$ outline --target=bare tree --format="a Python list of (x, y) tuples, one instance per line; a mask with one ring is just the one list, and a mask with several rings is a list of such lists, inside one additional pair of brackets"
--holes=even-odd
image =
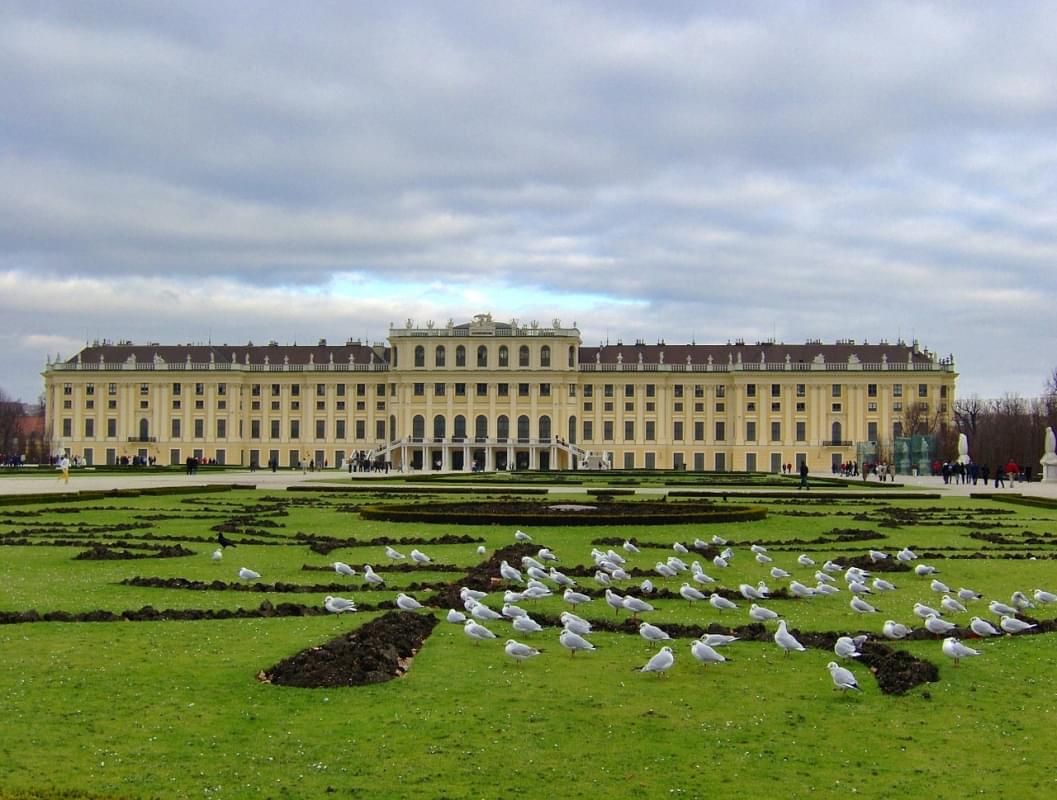
[(20, 421), (23, 414), (22, 404), (9, 396), (0, 388), (0, 453), (9, 455), (13, 454), (15, 449), (20, 427)]

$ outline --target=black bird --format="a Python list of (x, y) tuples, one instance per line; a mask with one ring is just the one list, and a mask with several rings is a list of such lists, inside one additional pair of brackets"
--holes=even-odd
[(236, 544), (224, 536), (223, 532), (219, 532), (218, 535), (217, 540), (221, 547), (235, 547)]

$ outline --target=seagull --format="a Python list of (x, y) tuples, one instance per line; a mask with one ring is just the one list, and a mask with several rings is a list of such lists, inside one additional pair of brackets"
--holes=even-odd
[(792, 581), (789, 586), (789, 589), (795, 596), (803, 598), (808, 598), (816, 594), (816, 590), (798, 582), (799, 581)]
[(420, 551), (416, 549), (413, 549), (410, 554), (411, 560), (418, 564), (426, 564), (431, 562), (431, 558)]
[(619, 613), (624, 607), (624, 597), (610, 589), (605, 589), (605, 597), (607, 605), (614, 609), (615, 613)]
[(718, 535), (713, 535), (711, 538), (711, 544), (719, 546), (724, 546), (728, 544), (728, 540)]
[(222, 548), (218, 548), (214, 550), (211, 557), (213, 561), (219, 561), (223, 558), (223, 553)]
[(933, 566), (922, 564), (917, 564), (914, 569), (915, 574), (921, 577), (933, 574), (939, 571)]
[(642, 592), (648, 594), (652, 593), (654, 589), (652, 582), (648, 578), (643, 580), (640, 586)]
[(834, 653), (839, 657), (844, 659), (851, 658), (856, 658), (861, 656), (853, 639), (847, 636), (843, 636), (838, 638), (834, 646)]
[(338, 614), (357, 610), (353, 600), (343, 598), (339, 597), (327, 596), (324, 602), (324, 607), (329, 613)]
[(689, 585), (689, 583), (684, 583), (678, 593), (691, 604), (696, 601), (700, 601), (706, 599), (706, 597), (703, 593)]
[(626, 559), (618, 553), (611, 548), (610, 548), (605, 555), (607, 559), (619, 565), (623, 565), (627, 563)]
[(716, 555), (713, 559), (713, 563), (715, 567), (720, 568), (726, 568), (728, 565), (728, 561), (721, 556)]
[(506, 560), (502, 560), (500, 567), (500, 574), (504, 579), (516, 582), (523, 582), (523, 577), (521, 572), (514, 567), (512, 567)]
[(532, 537), (528, 534), (524, 532), (519, 529), (515, 531), (514, 535), (514, 539), (518, 542), (526, 543), (532, 541)]
[(482, 600), (487, 597), (488, 593), (483, 591), (475, 590), (465, 586), (460, 588), (460, 598), (465, 601), (469, 598), (478, 601)]
[(777, 580), (783, 580), (792, 576), (788, 571), (776, 566), (775, 566), (770, 569), (769, 573), (771, 577)]
[(564, 601), (574, 606), (592, 601), (592, 598), (585, 594), (573, 591), (571, 588), (567, 588), (563, 594)]
[(508, 590), (504, 592), (503, 599), (504, 604), (515, 604), (522, 601), (525, 597), (524, 593)]
[(549, 548), (542, 548), (538, 551), (537, 556), (541, 561), (548, 562), (556, 562), (559, 560)]
[(989, 604), (988, 607), (991, 612), (1000, 617), (1004, 615), (1015, 616), (1017, 612), (1017, 609), (993, 599)]
[(754, 544), (748, 549), (755, 554), (763, 554), (767, 552), (767, 548), (761, 545)]
[(945, 594), (940, 604), (941, 608), (951, 613), (964, 613), (967, 611), (966, 607), (956, 600)]
[(633, 617), (644, 612), (653, 611), (654, 607), (650, 604), (636, 597), (627, 594), (623, 599), (623, 605), (626, 610), (630, 611)]
[(962, 587), (959, 588), (957, 593), (960, 600), (967, 602), (982, 599), (983, 595), (969, 588)]
[(642, 622), (639, 627), (639, 632), (640, 636), (650, 642), (654, 642), (672, 639), (668, 634), (660, 628), (647, 622)]
[(465, 614), (455, 609), (450, 609), (447, 614), (446, 619), (447, 622), (455, 624), (462, 624), (466, 622), (467, 618)]
[(608, 586), (611, 582), (611, 578), (609, 574), (601, 570), (597, 570), (594, 575), (594, 580), (601, 586)]
[(512, 626), (518, 632), (527, 634), (537, 632), (542, 630), (542, 626), (527, 614), (523, 616), (518, 616), (513, 619)]
[(827, 595), (839, 593), (841, 590), (836, 586), (829, 584), (820, 582), (814, 588), (814, 592), (817, 594)]
[(1011, 634), (1016, 634), (1038, 627), (1034, 624), (1030, 624), (1011, 616), (1002, 616), (999, 625), (1004, 632)]
[(877, 609), (861, 598), (857, 596), (853, 596), (849, 604), (852, 610), (858, 613), (876, 613)]
[(757, 553), (755, 557), (756, 562), (762, 565), (764, 565), (772, 562), (774, 560), (765, 553)]
[(509, 604), (504, 604), (501, 611), (501, 616), (512, 620), (519, 617), (527, 616), (527, 612), (523, 609), (515, 605)]
[(734, 553), (731, 548), (727, 547), (720, 554), (721, 557), (728, 562), (733, 560)]
[(228, 539), (224, 536), (223, 532), (219, 532), (217, 536), (217, 540), (221, 547), (221, 548), (234, 547), (236, 546), (236, 543)]
[(821, 571), (816, 571), (814, 576), (817, 581), (829, 584), (832, 584), (836, 582), (836, 579), (831, 575), (825, 572)]
[(885, 637), (891, 639), (904, 639), (911, 633), (911, 629), (904, 624), (895, 622), (891, 620), (886, 620), (882, 628), (882, 632)]
[(584, 619), (570, 612), (562, 612), (559, 618), (565, 629), (577, 634), (584, 636), (589, 635), (592, 631), (591, 623)]
[(735, 609), (739, 607), (733, 602), (713, 592), (709, 597), (709, 604), (718, 611), (721, 612), (726, 609)]
[(551, 580), (559, 586), (570, 587), (576, 585), (574, 580), (552, 567), (551, 566), (549, 573), (550, 580)]
[(627, 552), (632, 554), (636, 554), (640, 552), (639, 548), (629, 540), (625, 540), (623, 544), (623, 549)]
[(694, 539), (693, 545), (694, 549), (699, 550), (707, 549), (708, 545), (705, 541), (698, 537)]
[(894, 591), (897, 587), (887, 580), (877, 577), (872, 581), (872, 585), (875, 590), (882, 592)]
[(953, 637), (949, 637), (944, 640), (942, 647), (943, 654), (953, 659), (956, 666), (959, 664), (961, 658), (976, 656), (982, 655), (979, 651), (964, 645), (957, 639)]
[(664, 562), (656, 562), (654, 569), (662, 577), (674, 577), (678, 574), (676, 570)]
[(764, 595), (759, 592), (758, 589), (750, 584), (743, 583), (738, 586), (739, 593), (747, 600), (755, 600), (764, 599)]
[(371, 585), (379, 585), (384, 583), (384, 579), (376, 573), (374, 571), (370, 564), (364, 566), (364, 580)]
[(730, 635), (720, 634), (708, 634), (700, 639), (702, 642), (710, 647), (720, 647), (728, 645), (739, 639), (739, 637)]
[(860, 581), (851, 581), (848, 585), (848, 589), (855, 594), (865, 594), (872, 593), (872, 590), (864, 583)]
[(238, 572), (238, 576), (241, 580), (248, 581), (257, 579), (261, 577), (260, 573), (244, 567), (241, 567)]
[(835, 688), (843, 692), (850, 690), (861, 691), (854, 675), (851, 671), (841, 666), (835, 662), (831, 661), (826, 665), (830, 673)]
[(932, 633), (942, 635), (946, 635), (952, 630), (957, 627), (954, 623), (944, 620), (939, 617), (930, 614), (925, 620), (925, 628)]
[(775, 619), (779, 617), (778, 613), (765, 607), (753, 603), (750, 608), (749, 615), (752, 620), (762, 623)]
[(550, 579), (550, 575), (548, 571), (534, 566), (529, 566), (526, 571), (529, 576), (540, 581)]
[(800, 566), (807, 567), (814, 566), (816, 562), (806, 554), (802, 554), (798, 557), (797, 561)]
[(773, 637), (776, 644), (784, 651), (786, 657), (790, 651), (803, 651), (807, 649), (792, 635), (788, 632), (785, 620), (779, 620), (778, 629)]
[(674, 556), (670, 556), (666, 561), (667, 565), (678, 572), (684, 572), (689, 569), (685, 563), (680, 559)]
[(1033, 595), (1036, 601), (1043, 604), (1048, 604), (1057, 602), (1057, 594), (1052, 593), (1041, 589), (1035, 589)]
[(689, 552), (688, 548), (678, 541), (673, 544), (673, 550), (677, 553), (681, 554), (685, 554)]
[(841, 565), (831, 560), (827, 560), (824, 564), (822, 569), (826, 572), (831, 573), (843, 572), (845, 568)]
[(930, 590), (940, 593), (950, 593), (951, 589), (945, 584), (937, 579), (933, 579), (930, 583)]
[(414, 611), (422, 608), (422, 605), (415, 598), (403, 593), (399, 593), (396, 598), (396, 604), (401, 610), (408, 611)]
[(537, 649), (524, 644), (520, 643), (513, 639), (506, 640), (504, 649), (505, 653), (516, 661), (520, 665), (521, 662), (539, 655), (541, 651)]
[(691, 644), (691, 652), (694, 658), (703, 665), (718, 663), (722, 663), (729, 660), (718, 652), (711, 646), (700, 640), (694, 640)]
[(486, 554), (486, 549), (484, 545), (479, 545), (477, 549), (477, 554), (482, 556)]
[(906, 562), (912, 561), (917, 559), (917, 555), (907, 547), (905, 547), (897, 553), (896, 557), (899, 561)]
[(471, 616), (477, 619), (488, 621), (503, 619), (503, 615), (480, 602), (475, 601), (474, 605), (469, 609)]
[(995, 636), (999, 635), (998, 630), (988, 622), (975, 616), (971, 618), (970, 627), (973, 633), (980, 637)]
[(475, 646), (480, 640), (495, 639), (496, 635), (484, 626), (474, 620), (470, 619), (464, 623), (464, 634), (475, 640)]
[(384, 552), (387, 557), (392, 560), (395, 561), (405, 560), (407, 556), (399, 552), (390, 546), (385, 546)]
[(936, 609), (923, 604), (919, 602), (916, 602), (913, 607), (913, 613), (923, 619), (927, 618), (929, 616), (942, 616), (942, 612)]
[(1019, 610), (1023, 610), (1029, 608), (1035, 608), (1034, 604), (1030, 601), (1025, 593), (1021, 591), (1015, 591), (1011, 597), (1011, 603)]
[(542, 563), (536, 559), (529, 556), (524, 556), (521, 560), (522, 565), (525, 570), (536, 569), (542, 571), (546, 571), (547, 567)]
[(867, 552), (871, 562), (876, 563), (884, 560), (888, 558), (888, 554), (881, 551), (871, 549)]
[(351, 566), (343, 562), (335, 561), (332, 566), (337, 574), (350, 577), (355, 576), (356, 572)]
[(561, 645), (570, 651), (571, 657), (575, 657), (575, 653), (579, 650), (592, 651), (596, 649), (594, 645), (585, 639), (580, 635), (565, 627), (559, 635), (559, 641)]
[(642, 668), (637, 670), (640, 672), (654, 672), (661, 676), (674, 664), (674, 655), (671, 646), (663, 646), (661, 650), (650, 659)]

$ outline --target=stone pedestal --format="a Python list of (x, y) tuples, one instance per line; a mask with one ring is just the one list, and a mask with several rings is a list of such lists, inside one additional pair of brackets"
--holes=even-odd
[(1042, 468), (1041, 475), (1042, 482), (1047, 483), (1057, 483), (1057, 457), (1051, 457), (1051, 460), (1044, 456), (1040, 463)]

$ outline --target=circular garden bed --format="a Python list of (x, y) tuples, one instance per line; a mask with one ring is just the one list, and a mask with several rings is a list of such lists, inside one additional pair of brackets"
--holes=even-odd
[(645, 501), (639, 502), (595, 502), (573, 505), (567, 503), (505, 502), (482, 502), (386, 504), (360, 506), (360, 516), (365, 519), (395, 522), (425, 522), (451, 524), (504, 524), (530, 526), (623, 525), (658, 525), (688, 523), (703, 524), (753, 521), (765, 518), (768, 511), (763, 507), (731, 505), (726, 503)]

